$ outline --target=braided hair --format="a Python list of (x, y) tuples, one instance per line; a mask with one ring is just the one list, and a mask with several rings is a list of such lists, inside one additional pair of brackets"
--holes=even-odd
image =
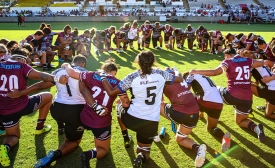
[(138, 59), (141, 71), (141, 75), (151, 74), (151, 70), (153, 65), (155, 61), (155, 57), (152, 51), (143, 51), (139, 53), (137, 57), (138, 57)]

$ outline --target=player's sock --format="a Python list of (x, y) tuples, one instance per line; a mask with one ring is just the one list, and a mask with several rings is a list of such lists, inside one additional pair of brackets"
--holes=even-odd
[(2, 122), (0, 122), (0, 130), (3, 131), (5, 130), (5, 128)]
[[(249, 129), (254, 132), (255, 132), (255, 127), (257, 126), (252, 120), (248, 125), (248, 129)], [(257, 133), (257, 132), (256, 131), (256, 133)]]
[(90, 159), (96, 158), (97, 154), (97, 151), (94, 149), (92, 150), (87, 151), (88, 156), (87, 154), (89, 160)]
[(60, 159), (62, 156), (63, 155), (61, 150), (56, 150), (55, 152), (54, 150), (54, 155), (52, 161), (54, 161)]
[(46, 68), (47, 66), (47, 64), (43, 64), (43, 68)]
[(214, 128), (212, 128), (210, 132), (211, 134), (211, 135), (221, 138), (224, 136), (224, 133), (220, 128), (216, 127)]
[(38, 119), (37, 122), (36, 130), (42, 130), (44, 126), (44, 123), (46, 119)]
[(12, 147), (8, 144), (4, 144), (4, 146), (6, 147), (8, 154), (9, 152), (11, 148)]
[(122, 135), (124, 139), (124, 142), (129, 141), (130, 141), (128, 133), (128, 130), (127, 129), (122, 131)]
[(201, 145), (199, 145), (195, 143), (192, 145), (192, 149), (197, 155), (198, 150), (200, 146)]

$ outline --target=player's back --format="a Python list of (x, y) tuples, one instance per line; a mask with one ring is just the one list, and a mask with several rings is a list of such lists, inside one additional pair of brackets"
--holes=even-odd
[(2, 115), (6, 115), (14, 113), (19, 111), (25, 107), (29, 100), (28, 96), (22, 96), (18, 98), (10, 99), (12, 98), (7, 97), (7, 93), (10, 92), (15, 89), (22, 90), (23, 90), (27, 88), (27, 79), (28, 75), (32, 70), (32, 69), (29, 65), (21, 63), (16, 61), (9, 60), (5, 62), (2, 62), (0, 65), (0, 114)]
[(164, 90), (164, 94), (170, 101), (174, 110), (185, 113), (189, 114), (193, 114), (198, 112), (199, 111), (199, 107), (191, 91), (189, 90), (188, 85), (184, 80), (183, 82), (179, 83), (175, 83), (171, 85), (165, 85)]
[(250, 77), (250, 70), (253, 64), (253, 59), (249, 58), (245, 58), (238, 55), (237, 55), (233, 57), (234, 58), (224, 60), (221, 64), (227, 68), (226, 74), (228, 79), (228, 90), (231, 95), (237, 98), (245, 100), (251, 100), (252, 98), (251, 86)]

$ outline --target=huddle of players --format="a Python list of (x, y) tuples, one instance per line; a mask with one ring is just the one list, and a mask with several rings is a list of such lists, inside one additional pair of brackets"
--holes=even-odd
[[(220, 31), (212, 31), (208, 32), (202, 25), (197, 29), (188, 24), (185, 30), (181, 28), (175, 28), (168, 24), (163, 25), (156, 21), (154, 24), (147, 20), (139, 27), (136, 19), (132, 24), (126, 23), (121, 27), (117, 31), (115, 26), (111, 26), (103, 30), (97, 30), (94, 28), (91, 29), (91, 40), (95, 47), (96, 47), (95, 52), (98, 55), (103, 52), (107, 52), (112, 53), (115, 49), (118, 53), (127, 51), (128, 44), (132, 50), (133, 48), (133, 42), (137, 41), (138, 46), (138, 50), (144, 50), (144, 48), (149, 48), (151, 40), (155, 49), (163, 49), (163, 40), (166, 49), (172, 50), (176, 47), (179, 49), (184, 49), (184, 45), (187, 38), (188, 47), (189, 51), (193, 51), (194, 41), (197, 40), (198, 42), (198, 46), (203, 52), (207, 50), (208, 44), (211, 44), (211, 53), (217, 53), (214, 51), (218, 50), (218, 46), (220, 45), (220, 41), (223, 41)], [(116, 48), (111, 48), (111, 42), (113, 42)], [(219, 53), (222, 52), (220, 48)]]

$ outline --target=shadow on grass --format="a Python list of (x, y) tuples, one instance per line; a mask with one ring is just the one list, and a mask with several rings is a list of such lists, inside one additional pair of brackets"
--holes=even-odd
[[(111, 148), (110, 149), (108, 153), (105, 157), (101, 159), (97, 159), (96, 164), (96, 166), (94, 167), (101, 168), (108, 168), (106, 167), (111, 168), (115, 168), (116, 166), (114, 162), (113, 156)], [(93, 167), (92, 165), (91, 167)]]
[(47, 150), (46, 152), (44, 145), (44, 141), (43, 143), (45, 136), (50, 132), (45, 132), (47, 133), (44, 133), (40, 135), (35, 135), (35, 139), (36, 155), (36, 160), (37, 160), (43, 157), (47, 154)]
[(10, 161), (10, 166), (8, 167), (12, 167), (10, 168), (14, 167), (15, 158), (16, 158), (18, 150), (19, 150), (20, 142), (18, 143), (13, 147), (12, 148), (10, 151), (9, 155)]
[[(249, 149), (254, 150), (252, 151), (259, 155), (260, 158), (273, 165), (274, 163), (274, 158), (272, 154), (264, 151), (258, 146), (253, 143), (261, 143), (257, 138), (257, 134), (247, 129), (244, 129), (242, 130), (248, 133), (256, 139), (252, 142), (235, 131), (228, 126), (223, 123), (220, 123), (223, 127), (227, 129), (232, 135), (239, 139), (239, 141)], [(253, 156), (243, 149), (246, 153), (248, 156), (242, 157), (243, 160), (241, 162), (248, 167), (252, 167), (255, 165), (259, 164), (264, 165), (261, 163), (257, 163), (257, 164), (254, 162), (261, 162), (257, 159), (252, 160), (248, 158), (255, 158), (255, 156)], [(266, 137), (266, 141), (263, 143), (273, 149), (274, 149), (274, 147), (275, 141), (272, 139), (268, 137)], [(244, 156), (243, 154), (242, 156)], [(273, 145), (273, 148), (272, 147)]]
[[(160, 151), (164, 157), (166, 161), (169, 165), (170, 167), (174, 168), (179, 167), (175, 161), (170, 155), (167, 151), (163, 144), (160, 142), (159, 143), (155, 143), (158, 147)], [(169, 137), (165, 137), (164, 139), (168, 138)], [(174, 143), (176, 143), (175, 141)]]

